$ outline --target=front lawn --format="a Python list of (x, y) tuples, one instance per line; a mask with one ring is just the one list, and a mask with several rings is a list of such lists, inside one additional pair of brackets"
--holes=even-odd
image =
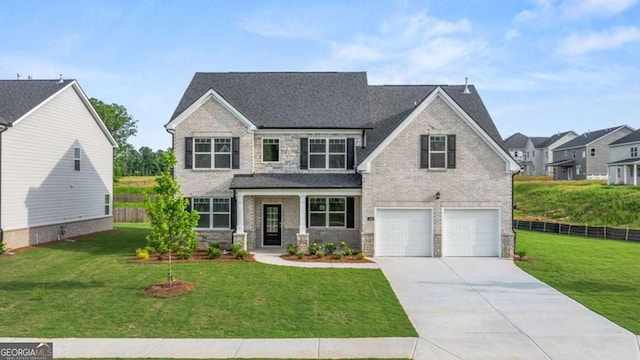
[(11, 337), (93, 337), (252, 338), (373, 337), (413, 337), (417, 335), (381, 271), (366, 269), (314, 269), (272, 266), (253, 262), (197, 262), (173, 264), (174, 278), (197, 283), (197, 290), (177, 298), (160, 299), (144, 296), (146, 286), (166, 280), (167, 264), (142, 264), (129, 261), (135, 249), (145, 245), (146, 225), (120, 224), (117, 230), (74, 242), (62, 242), (0, 258), (0, 335)]
[(598, 313), (636, 334), (640, 334), (640, 243), (636, 243), (524, 231), (517, 231), (517, 250), (525, 249), (533, 261), (516, 263), (520, 268)]

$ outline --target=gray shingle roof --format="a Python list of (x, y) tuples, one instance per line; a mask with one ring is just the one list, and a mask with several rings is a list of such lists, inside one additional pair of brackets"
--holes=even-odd
[(257, 189), (280, 188), (300, 189), (301, 188), (361, 188), (361, 176), (358, 174), (302, 174), (298, 173), (276, 174), (235, 175), (230, 186), (231, 189)]
[(547, 138), (547, 140), (539, 145), (540, 148), (548, 147), (572, 131), (565, 131), (567, 132), (558, 133), (552, 136)]
[(212, 88), (233, 106), (258, 127), (285, 128), (359, 128), (368, 121), (367, 81), (365, 72), (325, 72), (317, 73), (311, 72), (299, 73), (293, 72), (275, 73), (265, 72), (263, 73), (196, 73), (171, 118), (173, 120), (196, 100)]
[(611, 145), (617, 145), (635, 142), (640, 142), (640, 129), (637, 130), (617, 140), (610, 144)]
[(546, 137), (530, 137), (529, 139), (531, 140), (534, 146), (534, 148), (539, 148), (543, 147), (540, 145), (544, 143), (550, 138)]
[(522, 149), (526, 147), (526, 144), (529, 138), (525, 135), (518, 132), (503, 140), (505, 145), (507, 149)]
[(568, 142), (555, 149), (554, 151), (573, 148), (582, 147), (602, 137), (607, 135), (612, 132), (625, 126), (626, 125), (618, 126), (599, 130), (587, 132)]
[(0, 124), (10, 125), (39, 104), (69, 84), (72, 80), (65, 80), (61, 83), (56, 80), (0, 80)]
[(617, 165), (624, 164), (635, 164), (639, 162), (640, 162), (640, 158), (636, 157), (637, 158), (629, 158), (622, 160), (617, 161), (608, 163), (610, 165), (614, 165), (619, 164)]

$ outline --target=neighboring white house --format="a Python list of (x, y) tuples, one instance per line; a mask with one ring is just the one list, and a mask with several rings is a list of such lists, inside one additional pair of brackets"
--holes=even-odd
[(525, 169), (524, 174), (531, 176), (541, 176), (545, 175), (549, 176), (553, 176), (553, 169), (546, 164), (553, 163), (553, 150), (559, 146), (579, 136), (573, 131), (568, 131), (566, 132), (559, 133), (549, 137), (530, 137), (524, 151), (525, 155), (524, 164)]
[(0, 236), (8, 248), (17, 248), (69, 237), (112, 229), (112, 189), (113, 151), (116, 143), (99, 117), (76, 80), (0, 80)]
[(640, 129), (639, 129), (616, 141), (610, 144), (610, 162), (608, 165), (608, 184), (640, 185), (640, 157), (639, 153), (640, 145)]
[(344, 242), (368, 255), (385, 256), (512, 256), (514, 243), (512, 224), (512, 180), (520, 167), (509, 154), (475, 87), (462, 85), (369, 86), (365, 73), (196, 73), (166, 127), (173, 136), (173, 145), (178, 161), (174, 173), (193, 209), (201, 213), (197, 230), (202, 242), (240, 243), (251, 249), (297, 243), (303, 251), (309, 243)]
[(518, 163), (522, 165), (525, 160), (525, 151), (528, 139), (528, 136), (518, 132), (504, 139), (504, 144), (510, 154)]

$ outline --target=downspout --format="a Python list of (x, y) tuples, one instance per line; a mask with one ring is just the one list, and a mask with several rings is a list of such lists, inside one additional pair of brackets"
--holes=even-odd
[(8, 125), (0, 125), (0, 243), (4, 242), (4, 232), (2, 226), (2, 173), (2, 133), (4, 132), (8, 129)]
[(512, 231), (514, 238), (513, 242), (514, 246), (513, 250), (515, 254), (516, 248), (516, 240), (517, 234), (514, 228), (513, 227), (514, 220), (515, 208), (516, 204), (515, 203), (515, 199), (514, 195), (515, 191), (514, 192), (515, 177), (520, 173), (518, 172), (512, 174), (512, 195), (511, 193), (512, 203), (511, 209), (512, 215)]

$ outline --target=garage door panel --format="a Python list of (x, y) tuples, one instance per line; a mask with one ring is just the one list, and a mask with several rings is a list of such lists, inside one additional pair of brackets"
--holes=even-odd
[(499, 211), (494, 209), (445, 209), (443, 219), (443, 256), (500, 256), (500, 236)]
[(421, 209), (378, 209), (376, 219), (376, 232), (375, 236), (377, 256), (431, 256), (432, 240), (432, 232), (431, 228), (432, 216), (431, 210)]

